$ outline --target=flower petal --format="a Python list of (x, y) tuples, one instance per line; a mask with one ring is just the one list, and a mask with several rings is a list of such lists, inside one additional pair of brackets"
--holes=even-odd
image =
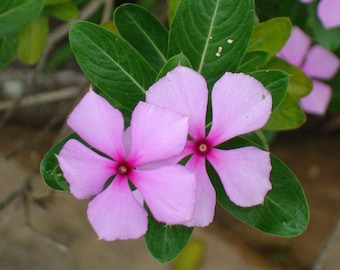
[(311, 43), (309, 36), (304, 33), (301, 29), (295, 26), (292, 29), (291, 34), (288, 40), (284, 46), (277, 55), (277, 56), (298, 67), (301, 67), (302, 63)]
[(146, 233), (147, 229), (147, 213), (140, 203), (136, 200), (131, 191), (127, 179), (119, 175), (118, 174), (111, 184), (101, 193), (94, 198), (88, 205), (88, 216), (89, 220), (100, 239), (103, 239), (109, 241), (117, 240), (134, 239), (138, 238)]
[(115, 162), (99, 155), (91, 150), (75, 139), (70, 139), (62, 148), (58, 156), (59, 164), (65, 178), (70, 185), (70, 191), (77, 199), (85, 199), (97, 194), (103, 190), (105, 182), (116, 173)]
[(307, 113), (319, 115), (323, 115), (325, 114), (328, 107), (328, 105), (331, 99), (332, 91), (330, 86), (319, 81), (315, 80), (313, 80), (313, 88), (312, 90), (307, 96), (300, 99), (300, 104), (304, 111)]
[(198, 155), (193, 155), (187, 163), (185, 167), (196, 173), (195, 174), (196, 178), (196, 201), (194, 213), (193, 218), (188, 222), (184, 224), (187, 226), (196, 226), (203, 227), (209, 225), (213, 220), (215, 211), (216, 199), (216, 195), (215, 190), (207, 174), (205, 162), (205, 158), (201, 157)]
[(131, 181), (141, 193), (148, 207), (156, 220), (170, 225), (181, 224), (191, 219), (193, 214), (195, 202), (195, 189), (196, 187), (194, 174), (181, 165), (169, 165), (150, 170), (134, 170), (130, 176)]
[(269, 182), (271, 167), (269, 152), (263, 151), (254, 147), (244, 147), (236, 149), (230, 150), (211, 149), (207, 157), (209, 161), (215, 169), (219, 176), (227, 194), (232, 202), (239, 206), (246, 207), (254, 206), (259, 204), (263, 204), (266, 194), (272, 187), (270, 181)]
[(207, 139), (208, 139), (213, 147), (231, 138), (262, 128), (268, 120), (271, 113), (272, 101), (271, 95), (267, 89), (258, 81), (252, 77), (241, 73), (232, 73), (226, 72), (215, 84), (212, 91), (212, 126)]
[(183, 115), (190, 117), (189, 128), (189, 134), (196, 139), (200, 139), (205, 137), (205, 122), (208, 97), (208, 91), (206, 82), (202, 75), (187, 67), (180, 66), (167, 73), (167, 75), (155, 83), (146, 93), (146, 101), (175, 111)]
[(159, 161), (179, 155), (183, 150), (186, 142), (188, 129), (188, 117), (183, 117), (182, 115), (156, 105), (150, 104), (143, 102), (139, 102), (133, 112), (131, 120), (131, 147), (129, 157), (129, 161), (133, 167), (144, 165), (152, 162)]
[(339, 60), (336, 55), (319, 45), (314, 45), (310, 50), (307, 55), (305, 62), (302, 69), (307, 75), (313, 78), (322, 79), (328, 80), (334, 77), (339, 68)]
[(94, 91), (90, 90), (82, 99), (70, 115), (67, 122), (70, 127), (83, 139), (92, 146), (103, 153), (107, 154), (115, 160), (124, 158), (125, 155), (123, 143), (124, 121), (121, 112), (114, 108), (102, 97), (95, 93)]
[(326, 29), (330, 28), (339, 27), (340, 25), (340, 15), (339, 17), (340, 11), (340, 1), (336, 0), (321, 0), (317, 8), (318, 17), (319, 17), (323, 25)]

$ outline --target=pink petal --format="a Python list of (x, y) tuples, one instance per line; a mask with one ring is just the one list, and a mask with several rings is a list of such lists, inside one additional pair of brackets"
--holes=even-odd
[(207, 157), (209, 161), (215, 169), (219, 176), (227, 194), (232, 202), (243, 207), (249, 207), (264, 203), (264, 200), (267, 193), (272, 187), (270, 181), (269, 182), (271, 167), (269, 152), (263, 151), (254, 147), (244, 147), (236, 149), (230, 150), (211, 149)]
[(186, 167), (195, 173), (196, 179), (196, 201), (194, 213), (193, 218), (188, 222), (184, 224), (187, 226), (196, 226), (203, 227), (209, 225), (213, 220), (215, 211), (216, 199), (216, 195), (215, 190), (208, 176), (206, 169), (205, 158), (198, 155), (193, 155), (190, 159), (186, 165)]
[(117, 240), (134, 239), (138, 238), (146, 233), (147, 229), (147, 213), (140, 203), (136, 200), (131, 191), (127, 179), (119, 175), (118, 174), (111, 184), (101, 193), (94, 198), (88, 205), (88, 218), (94, 229), (100, 238), (109, 241)]
[(82, 99), (70, 115), (67, 122), (70, 127), (83, 139), (92, 146), (103, 153), (107, 154), (115, 160), (124, 158), (123, 138), (124, 126), (124, 120), (120, 111), (112, 107), (105, 99), (94, 92), (91, 89)]
[(214, 146), (236, 136), (251, 132), (261, 128), (265, 125), (271, 113), (272, 100), (271, 95), (267, 89), (258, 81), (252, 77), (241, 73), (232, 73), (226, 72), (215, 84), (212, 91), (212, 126), (208, 138), (213, 147)]
[(325, 114), (328, 107), (328, 105), (331, 99), (332, 91), (330, 86), (319, 81), (315, 80), (313, 80), (313, 88), (311, 92), (305, 97), (301, 99), (300, 98), (300, 102), (301, 106), (306, 113), (314, 114), (319, 115), (323, 115)]
[(106, 181), (116, 173), (115, 166), (115, 162), (97, 154), (75, 139), (69, 139), (63, 147), (58, 156), (59, 164), (65, 178), (70, 185), (70, 191), (77, 199), (85, 199), (97, 194), (102, 191)]
[(291, 34), (288, 40), (285, 45), (280, 51), (277, 55), (277, 56), (298, 67), (300, 67), (301, 66), (305, 56), (310, 46), (311, 42), (310, 38), (299, 28), (295, 26), (292, 29)]
[[(307, 75), (313, 78), (324, 79), (326, 80), (334, 77), (339, 68), (339, 60), (336, 55), (319, 45), (314, 45), (310, 50), (307, 55), (305, 62), (302, 69)], [(340, 17), (340, 12), (339, 15)]]
[(340, 25), (340, 1), (338, 0), (321, 0), (317, 8), (318, 17), (319, 17), (323, 25), (326, 29), (330, 28), (339, 27)]
[(188, 117), (184, 117), (179, 114), (161, 107), (143, 102), (138, 103), (138, 104), (133, 112), (131, 120), (131, 148), (129, 157), (129, 161), (133, 167), (144, 165), (152, 162), (159, 161), (179, 155), (183, 150), (186, 142), (188, 129)]
[(205, 121), (208, 97), (208, 91), (205, 79), (198, 73), (190, 68), (180, 66), (167, 73), (168, 74), (150, 87), (146, 94), (146, 101), (175, 111), (183, 115), (190, 117), (189, 128), (189, 133), (193, 138), (198, 139), (205, 137)]
[(170, 225), (177, 224), (182, 224), (192, 218), (195, 202), (195, 189), (196, 187), (194, 174), (181, 165), (169, 165), (150, 170), (134, 170), (130, 176), (131, 181), (141, 193), (148, 207), (156, 220)]

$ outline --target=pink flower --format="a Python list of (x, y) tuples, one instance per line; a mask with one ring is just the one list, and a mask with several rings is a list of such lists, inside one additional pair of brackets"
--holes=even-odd
[(310, 46), (311, 42), (310, 38), (298, 27), (294, 26), (289, 39), (285, 45), (277, 55), (279, 57), (300, 68), (309, 76), (313, 79), (313, 89), (308, 95), (300, 100), (300, 104), (304, 111), (308, 113), (321, 115), (325, 113), (331, 98), (332, 91), (330, 86), (318, 80), (327, 80), (334, 77), (339, 67), (339, 59), (332, 53), (319, 45)]
[(188, 68), (179, 66), (157, 82), (147, 92), (147, 102), (168, 108), (190, 117), (189, 128), (189, 138), (185, 151), (181, 157), (192, 155), (185, 166), (195, 172), (197, 184), (196, 191), (196, 207), (193, 219), (186, 224), (190, 226), (206, 226), (213, 220), (216, 197), (215, 191), (211, 183), (206, 170), (206, 159), (210, 162), (218, 174), (230, 200), (239, 206), (248, 207), (264, 203), (265, 194), (272, 188), (269, 180), (271, 168), (270, 157), (269, 153), (254, 147), (246, 147), (230, 150), (222, 150), (217, 147), (228, 140), (237, 136), (254, 131), (264, 126), (270, 115), (272, 102), (270, 93), (256, 80), (248, 75), (242, 74), (225, 73), (214, 85), (211, 97), (213, 118), (211, 128), (206, 136), (206, 117), (208, 101), (208, 91), (205, 79), (198, 73)]
[[(138, 103), (132, 114), (130, 129), (124, 132), (124, 120), (122, 114), (104, 99), (93, 91), (89, 91), (80, 102), (68, 118), (68, 124), (91, 148), (74, 139), (69, 140), (62, 149), (58, 157), (61, 169), (70, 186), (71, 193), (78, 199), (84, 199), (95, 196), (88, 206), (88, 217), (90, 222), (100, 238), (105, 240), (132, 239), (142, 236), (147, 231), (147, 212), (143, 207), (140, 198), (140, 194), (156, 220), (169, 224), (181, 224), (191, 219), (194, 211), (195, 193), (195, 179), (194, 174), (184, 167), (177, 164), (171, 164), (160, 167), (149, 165), (155, 162), (172, 157), (181, 153), (185, 145), (188, 131), (188, 118), (160, 107), (142, 102)], [(136, 197), (131, 190), (131, 184), (138, 190)]]
[[(340, 11), (340, 0), (320, 0), (320, 3), (318, 4), (317, 11), (318, 16), (321, 22), (326, 29), (332, 28), (340, 26), (340, 15), (339, 17)], [(305, 3), (310, 3), (314, 1), (315, 0), (300, 0), (300, 2)]]

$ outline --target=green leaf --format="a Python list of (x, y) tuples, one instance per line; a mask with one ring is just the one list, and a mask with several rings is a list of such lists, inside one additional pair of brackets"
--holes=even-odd
[(24, 63), (29, 65), (34, 64), (39, 60), (45, 48), (46, 43), (48, 34), (48, 19), (46, 14), (42, 13), (22, 29), (19, 35), (17, 51), (19, 59)]
[(217, 174), (211, 165), (207, 163), (208, 172), (217, 192), (217, 198), (219, 203), (231, 214), (243, 222), (261, 231), (272, 235), (284, 237), (293, 237), (298, 235), (305, 231), (309, 222), (309, 210), (307, 202), (300, 184), (298, 180), (291, 170), (275, 156), (271, 155), (272, 170), (270, 178), (272, 185), (272, 190), (267, 194), (263, 205), (245, 208), (237, 206), (231, 202), (226, 194)]
[(196, 238), (197, 239), (191, 239), (188, 244), (183, 251), (176, 259), (174, 262), (172, 270), (198, 270), (204, 256), (205, 243), (201, 240)]
[(263, 84), (265, 88), (271, 92), (272, 96), (272, 111), (274, 111), (282, 102), (287, 92), (287, 90), (289, 79), (289, 75), (286, 73), (279, 70), (260, 70), (262, 71), (257, 71), (249, 73), (249, 75), (250, 75), (258, 80)]
[(71, 1), (69, 0), (45, 0), (45, 5), (52, 5), (65, 3)]
[(187, 57), (182, 53), (179, 54), (174, 56), (168, 60), (166, 64), (162, 67), (158, 75), (156, 80), (160, 79), (161, 78), (166, 75), (166, 73), (172, 70), (178, 66), (185, 66), (191, 68), (192, 68), (191, 64)]
[(283, 101), (278, 108), (274, 111), (272, 113), (269, 120), (264, 128), (266, 129), (279, 131), (282, 130), (288, 130), (295, 129), (301, 126), (306, 120), (306, 115), (302, 110), (299, 104), (294, 97), (292, 97), (290, 93), (287, 93)]
[(235, 71), (241, 62), (244, 55), (252, 32), (254, 21), (254, 1), (250, 0), (209, 0), (211, 1), (201, 0), (194, 1), (188, 0), (183, 0), (179, 2), (175, 16), (170, 27), (169, 56), (172, 56), (182, 52), (186, 55), (192, 64), (193, 68), (204, 76), (210, 86), (226, 71)]
[(0, 9), (0, 38), (9, 34), (18, 32), (21, 28), (31, 21), (40, 14), (43, 8), (44, 4), (44, 0), (1, 0)]
[(256, 70), (260, 67), (265, 65), (268, 57), (268, 55), (266, 52), (262, 51), (254, 51), (252, 52), (247, 52), (244, 57), (241, 63), (237, 69), (237, 72), (248, 73), (252, 71)]
[(289, 18), (285, 18), (274, 18), (256, 25), (253, 33), (250, 40), (248, 51), (262, 51), (267, 52), (267, 61), (274, 57), (280, 50), (284, 45), (288, 39), (290, 35), (291, 29), (291, 23)]
[(40, 166), (40, 171), (44, 181), (47, 186), (52, 189), (60, 191), (69, 191), (69, 186), (62, 173), (58, 163), (57, 156), (64, 145), (67, 141), (73, 138), (74, 139), (81, 140), (74, 132), (63, 139), (48, 151), (42, 160)]
[(114, 12), (114, 19), (118, 30), (121, 36), (126, 40), (158, 71), (166, 63), (167, 59), (166, 57), (168, 48), (168, 32), (164, 25), (145, 9), (137, 5), (129, 4), (123, 4)]
[(297, 67), (279, 58), (273, 58), (265, 67), (265, 68), (272, 69), (278, 69), (282, 70), (291, 75), (291, 76), (288, 87), (288, 91), (292, 96), (296, 98), (300, 98), (306, 96), (312, 89), (312, 81), (302, 70)]
[(9, 37), (5, 37), (1, 38), (0, 36), (0, 68), (4, 67), (9, 64), (14, 57), (16, 53), (16, 50), (17, 40), (15, 37), (11, 37), (7, 36)]
[(163, 263), (168, 262), (174, 259), (183, 249), (186, 245), (190, 238), (194, 227), (188, 227), (180, 225), (175, 225), (171, 226), (163, 223), (157, 222), (150, 213), (149, 215), (148, 230), (145, 237), (146, 244), (151, 254), (159, 261)]
[(64, 21), (67, 21), (75, 18), (78, 17), (79, 13), (79, 11), (76, 5), (70, 1), (68, 2), (66, 2), (49, 6), (47, 10), (48, 10), (48, 13), (57, 18)]
[(169, 0), (167, 1), (168, 5), (168, 21), (170, 25), (172, 21), (174, 16), (175, 16), (175, 12), (176, 12), (179, 0)]
[(79, 65), (87, 76), (98, 89), (101, 94), (118, 109), (122, 109), (126, 113), (132, 111), (138, 101), (145, 99), (145, 90), (153, 83), (156, 76), (155, 70), (148, 64), (144, 58), (123, 39), (112, 32), (92, 23), (86, 22), (76, 22), (71, 27), (69, 37), (71, 46)]

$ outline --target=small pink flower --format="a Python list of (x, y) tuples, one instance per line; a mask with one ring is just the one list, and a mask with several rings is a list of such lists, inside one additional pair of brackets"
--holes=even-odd
[(312, 78), (313, 84), (313, 89), (307, 96), (300, 99), (300, 103), (305, 112), (313, 114), (323, 115), (326, 111), (331, 98), (332, 91), (330, 86), (320, 81), (321, 80), (328, 80), (334, 77), (339, 67), (339, 60), (336, 55), (335, 55), (318, 44), (311, 47), (311, 39), (298, 27), (294, 26), (288, 41), (277, 55), (277, 56), (302, 69), (306, 74)]
[[(58, 157), (61, 169), (70, 186), (71, 193), (78, 199), (84, 199), (95, 196), (88, 206), (88, 217), (90, 222), (100, 238), (105, 240), (132, 239), (142, 236), (147, 231), (147, 212), (143, 207), (140, 198), (140, 194), (156, 220), (169, 224), (181, 224), (191, 219), (194, 211), (195, 193), (195, 179), (194, 174), (184, 167), (177, 164), (171, 164), (159, 167), (150, 164), (178, 155), (182, 152), (186, 142), (188, 127), (188, 118), (160, 107), (142, 102), (138, 103), (132, 114), (130, 130), (124, 132), (124, 120), (122, 114), (104, 99), (93, 91), (89, 91), (80, 102), (68, 118), (68, 124), (91, 148), (74, 139), (69, 140), (62, 149)], [(131, 186), (132, 185), (138, 190), (131, 192)], [(108, 179), (113, 180), (108, 185)], [(136, 191), (138, 196), (133, 196)]]
[(265, 194), (272, 188), (269, 180), (271, 168), (270, 157), (269, 153), (254, 147), (246, 147), (230, 150), (222, 150), (217, 147), (228, 140), (237, 136), (254, 131), (264, 126), (270, 116), (272, 101), (270, 93), (256, 80), (248, 75), (242, 74), (225, 73), (215, 84), (212, 90), (211, 100), (212, 104), (212, 124), (208, 135), (206, 135), (206, 118), (208, 99), (208, 91), (205, 79), (198, 73), (188, 68), (179, 66), (157, 82), (147, 92), (147, 102), (170, 109), (190, 117), (189, 128), (189, 139), (184, 152), (181, 157), (192, 155), (186, 165), (186, 166), (195, 172), (197, 184), (196, 191), (196, 207), (193, 219), (186, 224), (190, 226), (206, 226), (213, 220), (216, 198), (215, 191), (211, 183), (206, 170), (206, 159), (210, 162), (218, 174), (229, 198), (236, 204), (243, 207), (248, 207), (264, 203)]
[[(340, 15), (339, 17), (340, 11), (340, 0), (320, 0), (320, 3), (318, 4), (317, 11), (318, 16), (321, 22), (326, 29), (332, 28), (340, 26)], [(310, 3), (314, 1), (315, 0), (300, 0), (300, 2), (305, 3)]]

